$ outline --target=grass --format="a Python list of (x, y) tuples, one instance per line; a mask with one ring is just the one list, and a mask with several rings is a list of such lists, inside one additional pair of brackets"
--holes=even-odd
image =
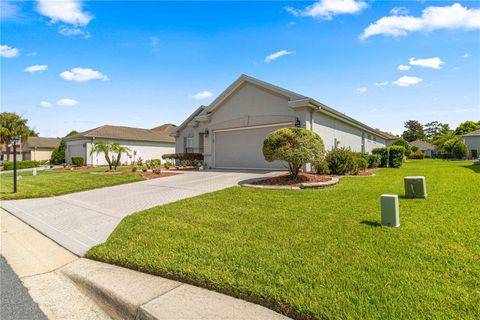
[[(342, 319), (478, 319), (480, 312), (480, 166), (465, 162), (426, 160), (409, 161), (400, 169), (379, 169), (375, 177), (344, 177), (337, 187), (321, 190), (268, 190), (235, 187), (139, 212), (125, 218), (105, 243), (91, 249), (86, 255), (91, 258), (207, 287), (265, 305), (271, 308), (297, 318)], [(403, 177), (409, 175), (426, 175), (428, 199), (400, 199), (401, 228), (379, 227), (379, 196), (383, 193), (403, 194)]]
[(72, 171), (37, 171), (37, 176), (33, 176), (31, 171), (17, 172), (23, 178), (17, 182), (17, 193), (13, 193), (13, 173), (0, 174), (0, 199), (4, 200), (15, 199), (30, 198), (47, 197), (60, 195), (103, 187), (139, 181), (144, 180), (140, 174), (133, 173), (110, 174), (106, 175), (90, 174), (94, 171), (105, 171), (109, 168), (99, 168), (95, 169)]

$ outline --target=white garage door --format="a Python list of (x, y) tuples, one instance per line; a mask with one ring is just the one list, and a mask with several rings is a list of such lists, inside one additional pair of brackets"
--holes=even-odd
[(285, 163), (279, 161), (267, 162), (264, 158), (262, 149), (264, 140), (269, 133), (283, 127), (291, 126), (290, 122), (285, 124), (278, 124), (266, 126), (248, 127), (244, 128), (220, 130), (214, 131), (214, 155), (215, 167), (220, 168), (260, 169), (286, 169)]

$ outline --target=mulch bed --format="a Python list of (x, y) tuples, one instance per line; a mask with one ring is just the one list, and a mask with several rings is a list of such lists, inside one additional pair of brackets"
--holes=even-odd
[(69, 166), (65, 167), (55, 168), (50, 168), (46, 170), (53, 171), (72, 171), (72, 169), (76, 171), (77, 170), (85, 170), (89, 169), (98, 168), (98, 165), (97, 167), (91, 166), (84, 166), (78, 167)]
[(283, 186), (299, 186), (303, 183), (325, 182), (332, 180), (332, 177), (327, 175), (322, 175), (310, 173), (300, 173), (298, 177), (294, 179), (288, 174), (267, 178), (262, 180), (253, 182), (252, 184), (257, 185), (269, 185), (276, 186), (274, 185)]

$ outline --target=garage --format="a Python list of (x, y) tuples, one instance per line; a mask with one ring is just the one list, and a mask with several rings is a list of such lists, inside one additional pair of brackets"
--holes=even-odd
[(264, 140), (269, 133), (283, 127), (289, 127), (292, 123), (284, 123), (280, 124), (275, 124), (237, 128), (214, 130), (214, 160), (216, 168), (251, 169), (277, 169), (286, 170), (286, 165), (280, 161), (269, 162), (265, 161), (262, 150)]

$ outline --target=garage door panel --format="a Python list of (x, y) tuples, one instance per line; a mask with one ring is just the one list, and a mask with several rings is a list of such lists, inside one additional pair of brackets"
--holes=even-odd
[(280, 126), (255, 128), (227, 131), (214, 132), (215, 160), (215, 167), (222, 168), (235, 168), (258, 169), (286, 169), (284, 162), (279, 161), (269, 162), (265, 161), (263, 154), (263, 142), (267, 135), (271, 132), (285, 126)]

